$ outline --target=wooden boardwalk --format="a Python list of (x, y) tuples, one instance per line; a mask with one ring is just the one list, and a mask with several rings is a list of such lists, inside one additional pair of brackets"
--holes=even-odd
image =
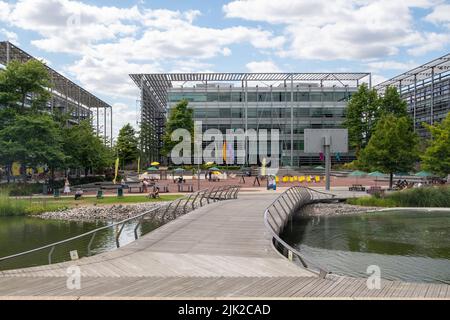
[[(271, 194), (242, 195), (240, 199), (215, 203), (197, 210), (165, 225), (133, 243), (114, 251), (73, 262), (25, 269), (0, 272), (0, 298), (15, 297), (39, 297), (43, 298), (62, 297), (78, 299), (107, 297), (112, 298), (166, 298), (170, 297), (209, 298), (245, 297), (254, 298), (390, 298), (450, 298), (449, 285), (419, 284), (383, 281), (381, 290), (367, 290), (366, 280), (346, 277), (332, 277), (328, 279), (320, 279), (314, 274), (288, 261), (274, 250), (264, 226), (263, 217), (264, 210), (277, 195)], [(74, 265), (82, 269), (81, 290), (67, 290), (67, 267)]]

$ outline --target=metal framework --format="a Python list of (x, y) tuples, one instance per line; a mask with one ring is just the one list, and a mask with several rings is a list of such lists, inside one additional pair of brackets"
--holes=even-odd
[[(143, 149), (155, 159), (160, 159), (160, 149), (162, 145), (162, 136), (164, 129), (165, 118), (169, 104), (168, 97), (168, 93), (175, 84), (193, 82), (202, 83), (206, 85), (217, 82), (240, 83), (245, 93), (246, 100), (249, 89), (248, 82), (277, 82), (284, 83), (285, 87), (291, 94), (291, 163), (293, 163), (293, 144), (294, 129), (293, 112), (294, 83), (296, 86), (299, 82), (312, 83), (310, 82), (318, 83), (322, 88), (325, 82), (330, 84), (335, 83), (346, 86), (344, 82), (353, 84), (356, 88), (365, 78), (371, 88), (371, 74), (358, 72), (341, 72), (339, 73), (180, 73), (158, 74), (131, 74), (130, 76), (141, 91), (140, 104), (141, 102), (141, 127), (147, 126), (148, 134), (142, 134), (145, 130), (141, 130), (141, 135), (143, 138)], [(248, 102), (244, 103), (248, 108)]]
[[(92, 94), (83, 88), (79, 86), (50, 67), (46, 66), (52, 82), (52, 88), (49, 89), (52, 95), (50, 108), (52, 112), (55, 108), (59, 107), (65, 112), (72, 113), (72, 122), (77, 123), (88, 118), (94, 126), (94, 110), (96, 117), (96, 127), (97, 133), (100, 137), (101, 131), (101, 122), (103, 122), (103, 133), (105, 145), (108, 138), (107, 127), (110, 127), (109, 138), (112, 146), (112, 139), (113, 115), (112, 106)], [(0, 64), (5, 65), (14, 60), (24, 62), (37, 58), (35, 58), (18, 47), (7, 41), (0, 42)], [(100, 114), (101, 108), (103, 111), (103, 120)], [(74, 106), (75, 111), (70, 110), (70, 106)], [(108, 112), (109, 109), (109, 122), (107, 118)]]
[(439, 122), (447, 115), (450, 110), (450, 53), (445, 55), (404, 73), (375, 86), (375, 88), (380, 94), (384, 94), (387, 87), (392, 86), (397, 88), (402, 96), (408, 103), (408, 109), (414, 121), (414, 128), (420, 135), (424, 137), (428, 136), (427, 131), (423, 129), (422, 123), (434, 124), (435, 122)]

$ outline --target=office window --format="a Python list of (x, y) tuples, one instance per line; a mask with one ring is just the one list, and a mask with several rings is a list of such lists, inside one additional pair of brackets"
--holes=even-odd
[(343, 102), (347, 101), (347, 96), (346, 92), (335, 92), (335, 101), (339, 102)]
[(334, 93), (332, 92), (323, 92), (323, 101), (328, 102), (332, 102), (336, 101), (334, 99)]
[(231, 94), (231, 98), (232, 102), (241, 102), (245, 101), (244, 93), (240, 92), (232, 92)]
[(310, 93), (311, 101), (314, 102), (321, 102), (322, 100), (322, 93), (318, 92), (312, 92)]
[(219, 93), (219, 101), (222, 102), (230, 102), (231, 100), (231, 93), (229, 92), (223, 92)]
[(219, 96), (218, 92), (208, 92), (207, 95), (207, 101), (210, 102), (218, 102), (219, 100)]
[(229, 109), (225, 109), (221, 108), (219, 112), (220, 114), (220, 118), (230, 118), (231, 116), (231, 110)]
[(309, 92), (296, 92), (295, 95), (295, 100), (299, 102), (306, 102), (310, 100), (310, 96)]

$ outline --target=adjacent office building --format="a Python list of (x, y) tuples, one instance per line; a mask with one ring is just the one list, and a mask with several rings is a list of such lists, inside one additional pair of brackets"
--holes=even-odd
[(423, 123), (434, 124), (443, 120), (447, 115), (450, 110), (450, 54), (448, 54), (397, 76), (380, 84), (375, 87), (380, 94), (383, 94), (388, 86), (396, 86), (402, 97), (407, 101), (409, 114), (413, 119), (415, 131), (422, 137), (427, 138), (430, 136), (429, 132), (423, 127)]
[[(69, 120), (69, 125), (77, 124), (84, 120), (90, 120), (98, 135), (103, 137), (105, 144), (108, 142), (112, 144), (112, 106), (108, 104), (81, 87), (51, 68), (47, 66), (48, 71), (51, 79), (52, 85), (49, 89), (52, 97), (46, 107), (46, 111), (51, 112), (59, 111), (70, 115)], [(6, 66), (11, 61), (16, 61), (25, 62), (35, 58), (16, 46), (9, 42), (0, 42), (0, 65)]]
[[(132, 78), (141, 91), (141, 126), (147, 133), (143, 135), (145, 152), (151, 156), (151, 160), (159, 160), (165, 121), (168, 111), (182, 99), (189, 100), (189, 105), (194, 111), (194, 120), (203, 121), (203, 130), (218, 129), (223, 133), (228, 129), (268, 129), (278, 129), (280, 133), (280, 148), (281, 164), (292, 166), (313, 165), (321, 163), (321, 154), (305, 154), (304, 149), (304, 128), (341, 128), (345, 119), (345, 110), (349, 100), (363, 82), (371, 84), (371, 75), (367, 73), (202, 73), (182, 74), (132, 74)], [(333, 162), (348, 162), (355, 158), (353, 153), (334, 155)]]

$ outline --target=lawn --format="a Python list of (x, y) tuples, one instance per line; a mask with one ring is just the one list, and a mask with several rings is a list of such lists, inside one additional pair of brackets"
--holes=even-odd
[(172, 201), (180, 198), (180, 195), (161, 195), (161, 199), (150, 199), (146, 196), (113, 197), (106, 197), (102, 199), (98, 199), (95, 197), (84, 197), (80, 200), (75, 201), (73, 197), (49, 198), (29, 198), (15, 199), (4, 195), (0, 195), (0, 216), (9, 216), (32, 215), (40, 214), (45, 212), (61, 210), (78, 206), (99, 205), (131, 204), (150, 202)]

